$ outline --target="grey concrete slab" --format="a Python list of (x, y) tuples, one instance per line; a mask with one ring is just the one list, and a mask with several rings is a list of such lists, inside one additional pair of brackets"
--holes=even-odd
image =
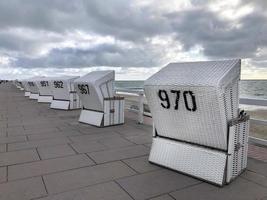
[(71, 141), (73, 141), (75, 143), (83, 143), (90, 142), (96, 140), (98, 140), (106, 138), (117, 138), (121, 136), (117, 133), (113, 132), (102, 132), (100, 133), (96, 133), (88, 135), (76, 136), (69, 137)]
[(266, 178), (267, 176), (267, 162), (260, 161), (255, 159), (250, 158), (249, 160), (248, 158), (248, 162), (247, 169), (254, 172), (264, 175)]
[(39, 159), (39, 157), (35, 149), (30, 149), (32, 150), (27, 150), (11, 152), (0, 153), (0, 166), (4, 166), (16, 164), (29, 162), (34, 161), (40, 160)]
[(148, 156), (144, 156), (140, 157), (134, 158), (123, 160), (123, 162), (124, 162), (129, 166), (135, 170), (136, 171), (140, 173), (142, 173), (158, 170), (163, 168), (158, 166), (157, 166), (148, 162)]
[(41, 147), (37, 148), (37, 150), (42, 160), (43, 159), (48, 159), (52, 158), (61, 157), (65, 156), (72, 155), (76, 154), (74, 150), (68, 145), (55, 145), (57, 146)]
[(27, 135), (29, 141), (33, 140), (37, 140), (48, 139), (54, 138), (67, 137), (64, 134), (58, 131), (59, 132), (54, 132), (42, 134), (35, 134)]
[(31, 130), (32, 129), (26, 130), (25, 129), (25, 134), (28, 135), (36, 134), (40, 134), (51, 133), (60, 131), (56, 128), (45, 128), (41, 129), (37, 129)]
[(7, 180), (7, 167), (0, 167), (0, 183), (6, 182)]
[(169, 170), (159, 170), (147, 173), (129, 177), (118, 180), (117, 181), (133, 198), (137, 200), (141, 200), (150, 198), (166, 193), (179, 189), (180, 189), (194, 185), (200, 183), (198, 180)]
[(147, 135), (143, 136), (144, 135), (138, 136), (127, 136), (126, 138), (130, 141), (136, 144), (145, 144), (152, 143), (152, 133), (151, 135)]
[(51, 138), (49, 139), (38, 140), (32, 141), (24, 142), (8, 144), (8, 151), (12, 151), (19, 150), (35, 148), (40, 147), (45, 147), (59, 145), (71, 143), (71, 141), (67, 138)]
[(106, 182), (123, 177), (128, 176), (134, 175), (136, 173), (127, 166), (121, 162), (113, 162), (110, 163), (89, 167), (67, 171), (49, 175), (44, 175), (44, 180), (48, 190), (48, 194), (58, 193), (70, 190), (88, 186), (100, 183)]
[(125, 139), (124, 140), (121, 136), (121, 138), (106, 138), (98, 140), (98, 142), (108, 147), (109, 148), (118, 148), (130, 146), (136, 145), (135, 144)]
[(143, 146), (144, 145), (137, 145), (135, 146), (125, 147), (123, 148), (106, 150), (97, 152), (87, 153), (96, 163), (103, 163), (113, 161), (120, 160), (128, 158), (132, 158), (134, 157), (146, 155), (149, 153), (149, 149), (148, 148)]
[(10, 136), (8, 137), (0, 137), (0, 144), (13, 143), (26, 141), (27, 140), (26, 136)]
[(76, 151), (80, 153), (85, 153), (98, 151), (105, 150), (108, 148), (105, 145), (101, 144), (100, 143), (96, 141), (91, 141), (93, 142), (88, 142), (76, 143), (70, 144), (75, 150)]
[(267, 187), (267, 177), (261, 174), (257, 173), (247, 170), (242, 174), (241, 173), (241, 177), (252, 182), (256, 183), (265, 187)]
[(117, 183), (111, 182), (107, 182), (109, 183), (105, 183), (96, 185), (78, 190), (70, 191), (71, 192), (66, 192), (55, 195), (47, 196), (49, 197), (38, 199), (41, 200), (131, 200), (133, 199), (116, 184)]
[(6, 152), (6, 144), (0, 144), (0, 153), (5, 152)]
[(124, 127), (119, 127), (115, 129), (117, 133), (118, 132), (121, 135), (126, 137), (135, 136), (149, 136), (151, 135), (152, 137), (152, 131), (151, 133), (144, 131), (140, 129), (138, 129), (134, 127), (130, 126), (125, 126), (127, 127), (122, 128)]
[(14, 181), (1, 184), (0, 185), (0, 200), (28, 200), (45, 196), (46, 195), (46, 191), (41, 177), (37, 177), (18, 181)]
[(171, 197), (172, 195), (175, 199), (188, 200), (195, 200), (196, 198), (200, 200), (215, 200), (213, 199), (223, 200), (227, 199), (228, 200), (243, 200), (262, 199), (262, 198), (267, 196), (267, 189), (261, 186), (243, 179), (242, 178), (238, 178), (233, 182), (229, 185), (224, 186), (223, 188), (211, 185), (212, 184), (203, 183), (199, 185), (196, 185), (196, 186), (183, 189), (171, 193)]
[(51, 173), (63, 171), (71, 169), (79, 168), (92, 165), (95, 163), (91, 160), (85, 155), (72, 155), (74, 156), (70, 156), (59, 158), (51, 159), (28, 163), (10, 166), (8, 168), (8, 176), (9, 180), (21, 179), (24, 178), (43, 175)]
[(149, 199), (152, 200), (174, 200), (174, 198), (167, 194), (165, 195), (161, 195), (157, 197)]

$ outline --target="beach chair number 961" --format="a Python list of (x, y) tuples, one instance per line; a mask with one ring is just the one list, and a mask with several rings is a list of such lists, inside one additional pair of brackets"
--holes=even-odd
[[(175, 97), (175, 101), (174, 110), (178, 110), (179, 106), (179, 102), (181, 94), (182, 92), (184, 101), (185, 105), (185, 108), (189, 111), (193, 111), (193, 112), (197, 110), (196, 101), (194, 93), (191, 91), (190, 91), (171, 90), (170, 89), (170, 93)], [(158, 96), (162, 102), (161, 101), (161, 106), (166, 109), (170, 109), (171, 105), (170, 101), (169, 96), (166, 90), (159, 90), (158, 92)], [(190, 104), (188, 103), (191, 102)]]
[(89, 86), (86, 84), (78, 84), (78, 89), (79, 89), (81, 94), (88, 94), (89, 95), (90, 94), (89, 90)]

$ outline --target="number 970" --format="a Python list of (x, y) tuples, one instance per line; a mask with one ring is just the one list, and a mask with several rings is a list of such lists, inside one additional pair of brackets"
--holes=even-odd
[[(185, 105), (185, 108), (189, 111), (193, 111), (193, 112), (197, 110), (196, 99), (194, 93), (191, 91), (190, 91), (171, 90), (170, 89), (170, 93), (175, 97), (175, 101), (174, 110), (178, 110), (179, 108), (179, 102), (181, 94), (182, 93)], [(171, 105), (170, 101), (169, 96), (166, 90), (159, 90), (158, 92), (158, 96), (162, 102), (161, 101), (161, 106), (166, 109), (170, 109)], [(191, 104), (189, 104), (189, 101), (191, 101)]]

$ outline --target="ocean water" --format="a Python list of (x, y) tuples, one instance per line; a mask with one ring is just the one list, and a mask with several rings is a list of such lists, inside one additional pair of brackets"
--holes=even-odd
[[(246, 98), (250, 98), (267, 99), (267, 80), (241, 80), (240, 83), (240, 97)], [(144, 85), (144, 81), (116, 81), (115, 83), (115, 87), (119, 89), (121, 88), (124, 89), (142, 89)]]

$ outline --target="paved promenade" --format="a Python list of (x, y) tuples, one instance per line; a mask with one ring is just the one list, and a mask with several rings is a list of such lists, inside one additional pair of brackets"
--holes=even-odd
[(40, 104), (35, 100), (30, 100), (24, 96), (23, 92), (8, 84), (0, 84), (0, 200), (133, 200), (149, 199), (154, 200), (193, 200), (197, 199), (210, 200), (223, 199), (240, 200), (267, 199), (267, 161), (263, 154), (267, 155), (266, 148), (250, 146), (250, 156), (255, 158), (248, 158), (248, 169), (230, 185), (220, 188), (182, 174), (153, 165), (148, 163), (148, 155), (151, 143), (152, 127), (148, 125), (138, 125), (130, 113), (126, 113), (126, 121), (125, 125), (104, 128), (100, 128), (78, 123), (79, 110), (73, 111), (62, 111), (49, 109), (48, 104)]

